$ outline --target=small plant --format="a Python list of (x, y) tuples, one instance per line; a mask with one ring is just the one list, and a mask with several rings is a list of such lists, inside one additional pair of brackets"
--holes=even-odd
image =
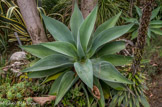
[(47, 29), (53, 36), (56, 41), (47, 43), (42, 43), (38, 45), (24, 46), (22, 48), (32, 54), (41, 59), (30, 67), (21, 72), (30, 72), (28, 76), (31, 78), (38, 78), (47, 77), (45, 81), (46, 82), (53, 80), (55, 80), (50, 89), (49, 94), (52, 95), (56, 95), (55, 106), (59, 103), (68, 90), (76, 83), (80, 85), (84, 83), (83, 87), (85, 91), (87, 99), (87, 107), (91, 107), (88, 92), (89, 92), (98, 103), (99, 106), (104, 107), (105, 105), (105, 101), (102, 88), (100, 81), (106, 82), (106, 84), (111, 86), (111, 87), (115, 84), (132, 84), (132, 82), (125, 78), (114, 66), (119, 66), (127, 64), (131, 62), (131, 57), (119, 55), (114, 54), (125, 48), (125, 43), (121, 41), (113, 41), (129, 31), (134, 24), (125, 25), (121, 26), (115, 26), (116, 23), (120, 16), (121, 12), (104, 23), (98, 27), (94, 33), (92, 33), (93, 31), (97, 15), (97, 5), (93, 10), (87, 17), (88, 18), (84, 19), (76, 3), (75, 8), (70, 20), (71, 31), (62, 23), (56, 20), (46, 16), (42, 14), (43, 19)]
[(71, 89), (64, 97), (61, 102), (61, 104), (62, 102), (64, 106), (65, 106), (76, 107), (74, 106), (82, 107), (86, 106), (86, 97), (83, 91), (82, 93), (81, 90), (82, 88), (77, 86), (76, 84), (75, 88)]
[(113, 97), (112, 96), (112, 100), (109, 106), (112, 107), (121, 106), (121, 105), (125, 107), (141, 107), (142, 104), (145, 107), (150, 107), (146, 97), (144, 93), (144, 90), (148, 89), (147, 88), (145, 82), (146, 84), (145, 79), (146, 81), (146, 75), (142, 73), (138, 72), (133, 76), (133, 75), (130, 71), (127, 76), (128, 76), (127, 78), (131, 80), (135, 84), (128, 84), (127, 86), (123, 86), (123, 88), (119, 90), (118, 91), (114, 90), (111, 92)]
[[(12, 106), (10, 107), (20, 106), (20, 105), (25, 107), (27, 104), (25, 100), (24, 102), (24, 98), (29, 96), (32, 95), (32, 87), (31, 89), (32, 85), (31, 82), (24, 81), (26, 82), (22, 82), (15, 84), (11, 85), (11, 83), (7, 83), (7, 82), (2, 84), (1, 86), (0, 84), (0, 102), (1, 102), (0, 106)], [(27, 99), (29, 105), (30, 104), (32, 103), (28, 101), (30, 99)], [(18, 103), (21, 102), (20, 104)]]
[[(153, 37), (155, 37), (155, 35), (162, 35), (162, 30), (159, 28), (162, 28), (162, 22), (161, 20), (157, 20), (155, 19), (159, 12), (160, 8), (161, 7), (158, 7), (152, 11), (151, 21), (150, 22), (147, 34), (147, 43), (149, 43), (149, 40)], [(140, 8), (136, 6), (134, 7), (136, 7), (136, 11), (137, 11), (139, 17), (138, 19), (136, 18), (123, 18), (127, 21), (125, 22), (131, 23), (135, 23), (131, 30), (129, 31), (132, 32), (132, 36), (131, 40), (132, 39), (136, 38), (138, 34), (138, 30), (140, 22), (139, 21), (141, 20), (139, 20), (142, 15), (142, 12)]]

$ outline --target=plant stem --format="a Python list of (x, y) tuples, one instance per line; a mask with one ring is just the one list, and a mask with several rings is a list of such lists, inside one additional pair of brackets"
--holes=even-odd
[(140, 62), (141, 62), (144, 49), (144, 47), (146, 43), (146, 37), (148, 30), (148, 28), (149, 24), (152, 11), (152, 10), (154, 6), (154, 1), (156, 0), (141, 0), (141, 4), (143, 4), (142, 13), (142, 15), (140, 19), (140, 25), (138, 30), (138, 34), (137, 41), (135, 46), (134, 57), (133, 63), (131, 69), (131, 70), (133, 73), (134, 74), (138, 71), (140, 71)]

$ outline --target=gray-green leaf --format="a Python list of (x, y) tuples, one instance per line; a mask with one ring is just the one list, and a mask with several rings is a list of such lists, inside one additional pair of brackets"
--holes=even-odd
[(128, 24), (130, 25), (117, 26), (106, 30), (99, 34), (94, 41), (91, 49), (89, 53), (90, 55), (89, 56), (91, 57), (99, 47), (117, 38), (128, 32), (130, 29), (134, 24)]
[(28, 46), (21, 46), (21, 48), (35, 56), (39, 58), (43, 58), (49, 55), (56, 54), (56, 52), (43, 46), (39, 45), (30, 45)]
[(69, 42), (73, 44), (74, 44), (74, 41), (71, 31), (62, 23), (61, 22), (54, 19), (46, 16), (42, 14), (41, 14), (44, 21), (46, 27), (50, 33), (51, 33), (55, 40)]
[(132, 84), (132, 82), (130, 81), (122, 75), (121, 74), (111, 63), (105, 61), (101, 61), (93, 60), (93, 67), (94, 75), (98, 78), (103, 80), (112, 82), (121, 83)]
[(44, 46), (45, 46), (45, 47), (55, 51), (62, 54), (72, 57), (77, 57), (77, 51), (75, 47), (75, 46), (70, 43), (66, 42), (54, 41), (56, 42), (51, 42), (40, 44)]
[(93, 73), (92, 62), (88, 59), (84, 62), (75, 62), (74, 65), (76, 71), (81, 80), (90, 88), (92, 89), (93, 85)]
[(55, 101), (55, 105), (57, 105), (61, 100), (66, 93), (73, 85), (78, 79), (78, 77), (75, 77), (75, 73), (73, 71), (69, 71), (65, 73), (62, 78), (60, 82), (60, 83), (57, 96)]
[(92, 11), (86, 18), (82, 24), (79, 31), (81, 46), (82, 46), (84, 51), (86, 52), (89, 41), (92, 34), (92, 32), (94, 28), (95, 22), (96, 20), (98, 7), (96, 6)]
[(77, 38), (79, 30), (80, 27), (84, 20), (84, 19), (81, 12), (78, 7), (77, 4), (78, 3), (75, 3), (74, 10), (70, 20), (70, 25), (72, 33), (74, 37), (75, 42), (77, 42)]
[(121, 12), (119, 13), (105, 22), (99, 26), (96, 30), (94, 34), (94, 38), (95, 37), (100, 33), (105, 30), (111, 28), (115, 26), (121, 14)]
[(151, 20), (155, 18), (158, 14), (160, 9), (160, 7), (157, 8), (152, 11), (152, 13)]
[(52, 55), (48, 56), (40, 60), (33, 65), (33, 66), (26, 69), (21, 72), (25, 72), (34, 71), (46, 70), (55, 68), (68, 66), (72, 66), (73, 62), (73, 59), (70, 58), (66, 56), (62, 55)]
[(125, 47), (125, 42), (121, 41), (115, 41), (108, 43), (101, 48), (97, 53), (97, 56), (109, 55), (110, 54), (115, 54), (115, 53), (120, 51), (124, 49)]
[(121, 66), (129, 64), (133, 63), (132, 62), (132, 60), (133, 58), (129, 56), (117, 55), (106, 55), (101, 57), (100, 56), (101, 60), (109, 61), (107, 62), (109, 62), (115, 66)]
[(41, 78), (45, 77), (56, 74), (56, 73), (60, 72), (66, 68), (61, 68), (63, 67), (59, 68), (58, 68), (46, 70), (34, 72), (29, 73), (28, 76), (30, 78)]

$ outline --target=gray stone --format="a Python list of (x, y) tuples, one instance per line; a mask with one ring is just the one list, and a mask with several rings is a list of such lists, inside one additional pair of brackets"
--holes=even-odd
[(10, 60), (11, 61), (20, 61), (25, 59), (26, 57), (26, 53), (22, 51), (20, 52), (16, 52), (11, 55)]

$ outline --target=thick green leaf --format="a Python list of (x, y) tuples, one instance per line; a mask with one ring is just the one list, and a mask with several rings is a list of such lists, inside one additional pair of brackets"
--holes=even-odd
[(60, 82), (60, 84), (57, 96), (55, 101), (55, 105), (57, 105), (61, 100), (66, 93), (73, 85), (78, 79), (78, 77), (75, 77), (75, 73), (72, 71), (68, 71), (70, 72), (66, 72), (63, 76)]
[(127, 23), (138, 23), (138, 20), (135, 18), (130, 18), (122, 17), (122, 20), (123, 18), (126, 22)]
[(121, 66), (129, 64), (133, 63), (132, 62), (132, 60), (133, 58), (129, 56), (117, 55), (106, 55), (101, 57), (100, 56), (101, 60), (107, 61), (114, 65), (115, 66)]
[(77, 4), (78, 3), (75, 3), (74, 10), (70, 20), (70, 25), (72, 33), (74, 37), (75, 43), (77, 41), (77, 37), (78, 35), (79, 29), (84, 20), (84, 19), (81, 12), (78, 7)]
[(56, 52), (43, 46), (39, 45), (30, 45), (28, 46), (21, 46), (21, 48), (35, 56), (39, 58), (43, 58), (49, 55), (56, 54)]
[(133, 31), (132, 35), (131, 40), (135, 39), (138, 35), (138, 29), (134, 31)]
[(149, 27), (148, 29), (147, 34), (150, 39), (151, 37), (151, 31)]
[(93, 73), (92, 62), (88, 59), (84, 62), (75, 62), (74, 65), (76, 71), (81, 80), (90, 88), (92, 89), (93, 87)]
[(141, 98), (141, 102), (144, 107), (150, 107), (150, 106), (146, 98), (142, 96), (139, 98)]
[(109, 107), (116, 107), (116, 106), (118, 102), (118, 99), (119, 97), (117, 93), (115, 96), (113, 96), (112, 100), (109, 105)]
[(66, 72), (61, 75), (54, 81), (48, 94), (51, 95), (57, 95), (59, 90), (62, 78)]
[(28, 76), (30, 78), (41, 78), (45, 77), (56, 74), (56, 73), (60, 72), (66, 68), (61, 67), (61, 68), (52, 69), (40, 71), (34, 72), (29, 73)]
[(77, 51), (75, 47), (75, 45), (74, 47), (71, 43), (65, 42), (56, 41), (54, 42), (42, 43), (41, 45), (45, 46), (45, 47), (55, 51), (62, 54), (72, 57), (77, 57)]
[(96, 78), (94, 78), (94, 84), (96, 85), (100, 92), (100, 98), (98, 102), (99, 103), (99, 107), (105, 107), (105, 100), (103, 91), (100, 83), (98, 79)]
[(135, 5), (136, 11), (138, 14), (140, 18), (142, 16), (142, 12), (140, 8), (136, 6)]
[(105, 83), (116, 90), (126, 90), (126, 88), (122, 83), (118, 83), (106, 81), (104, 81)]
[(121, 14), (121, 12), (119, 13), (105, 22), (99, 26), (96, 30), (94, 34), (94, 38), (95, 37), (100, 33), (105, 30), (111, 28), (115, 26)]
[(87, 49), (88, 44), (91, 36), (92, 35), (92, 31), (93, 31), (96, 19), (97, 15), (98, 6), (96, 6), (92, 11), (86, 18), (82, 24), (79, 31), (81, 46), (82, 46), (84, 51), (88, 50)]
[(51, 76), (50, 76), (43, 81), (43, 84), (53, 80), (55, 80), (65, 72), (60, 72), (55, 74)]
[(150, 25), (157, 25), (162, 24), (162, 20), (154, 20), (150, 22)]
[(110, 86), (105, 83), (104, 81), (100, 80), (100, 84), (101, 84), (104, 95), (105, 100), (106, 99), (109, 99), (110, 95)]
[(77, 42), (77, 51), (78, 55), (80, 58), (81, 60), (85, 55), (85, 53), (81, 45), (80, 38), (78, 35)]
[(162, 30), (160, 29), (151, 29), (152, 32), (158, 35), (162, 35)]
[(31, 67), (28, 68), (22, 71), (23, 72), (36, 71), (45, 70), (61, 67), (72, 66), (73, 62), (73, 59), (70, 59), (69, 57), (62, 55), (52, 55), (48, 56), (40, 60)]
[(125, 49), (125, 42), (121, 41), (115, 41), (108, 43), (101, 48), (97, 53), (97, 56), (101, 56), (105, 55), (114, 54), (117, 52), (121, 51), (121, 50)]
[(113, 82), (120, 83), (132, 84), (132, 82), (130, 81), (121, 74), (112, 64), (106, 61), (103, 61), (93, 60), (93, 67), (94, 75), (98, 78), (102, 80), (107, 81)]
[(158, 14), (160, 9), (160, 7), (157, 8), (152, 11), (152, 13), (151, 20), (155, 18)]
[(161, 24), (157, 24), (155, 25), (151, 25), (148, 27), (152, 28), (156, 28), (154, 29), (158, 28), (162, 28), (162, 24), (160, 25)]
[(87, 107), (91, 107), (89, 99), (89, 96), (87, 91), (84, 85), (85, 84), (82, 84), (82, 88), (86, 96), (87, 102)]
[(52, 18), (46, 16), (42, 14), (41, 14), (44, 21), (46, 27), (50, 33), (51, 33), (55, 40), (67, 42), (74, 43), (74, 41), (71, 31), (62, 23)]
[(89, 54), (91, 54), (89, 56), (91, 57), (99, 47), (117, 38), (128, 32), (130, 29), (134, 24), (128, 24), (130, 25), (117, 26), (106, 30), (99, 34), (94, 41), (90, 52)]

